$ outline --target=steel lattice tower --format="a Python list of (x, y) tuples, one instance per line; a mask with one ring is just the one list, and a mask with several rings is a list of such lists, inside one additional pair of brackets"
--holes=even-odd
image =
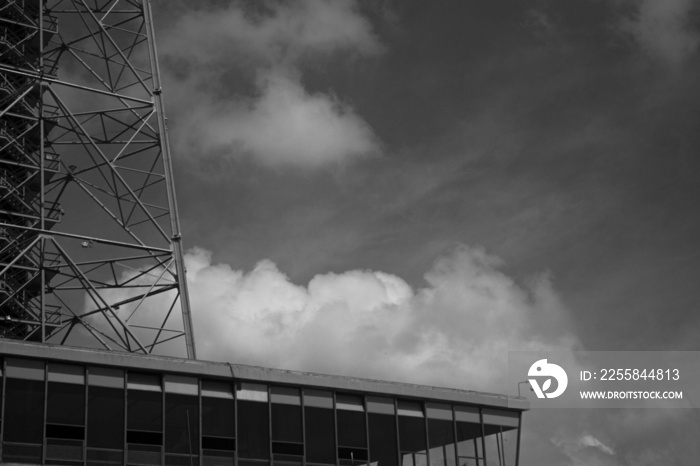
[(0, 335), (6, 338), (97, 346), (116, 350), (147, 353), (185, 347), (188, 358), (196, 358), (173, 179), (149, 0), (4, 0), (0, 12)]

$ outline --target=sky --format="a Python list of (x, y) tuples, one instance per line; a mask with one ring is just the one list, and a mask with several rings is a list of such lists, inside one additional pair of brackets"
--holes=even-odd
[[(700, 218), (697, 214), (700, 137), (700, 4), (692, 0), (484, 0), (427, 2), (415, 0), (183, 1), (154, 0), (153, 7), (187, 265), (199, 358), (513, 394), (517, 388), (504, 385), (508, 350), (699, 350)], [(533, 410), (525, 414), (521, 465), (697, 465), (700, 420), (696, 410), (571, 410)]]

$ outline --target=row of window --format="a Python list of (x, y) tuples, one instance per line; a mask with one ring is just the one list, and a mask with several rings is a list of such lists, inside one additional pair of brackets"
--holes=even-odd
[(212, 380), (173, 375), (48, 363), (36, 360), (6, 358), (2, 380), (3, 420), (1, 427), (3, 462), (79, 465), (140, 465), (217, 466), (279, 464), (290, 466), (303, 464), (356, 466), (369, 463), (373, 466), (445, 466), (488, 464), (513, 465), (516, 457), (519, 412), (301, 387), (269, 385), (239, 381)]

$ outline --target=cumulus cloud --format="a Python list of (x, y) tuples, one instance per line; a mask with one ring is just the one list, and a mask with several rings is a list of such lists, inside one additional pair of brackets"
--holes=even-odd
[[(183, 17), (163, 35), (161, 48), (179, 89), (175, 97), (178, 131), (174, 132), (175, 142), (192, 154), (207, 156), (249, 157), (268, 167), (285, 166), (314, 168), (341, 163), (381, 152), (378, 139), (370, 127), (347, 102), (330, 93), (308, 92), (302, 84), (302, 71), (308, 60), (321, 60), (339, 53), (368, 57), (380, 53), (383, 47), (372, 31), (369, 21), (361, 15), (354, 0), (325, 1), (321, 0), (304, 0), (291, 2), (277, 1), (258, 5), (255, 11), (238, 3), (219, 9), (198, 11)], [(241, 95), (247, 87), (250, 95)], [(228, 75), (236, 79), (221, 79)]]
[(632, 3), (636, 6), (634, 13), (621, 23), (621, 29), (632, 37), (643, 51), (653, 58), (661, 60), (673, 65), (677, 65), (683, 62), (696, 51), (700, 40), (700, 33), (690, 25), (691, 15), (697, 8), (697, 3), (693, 0), (644, 0)]
[(502, 392), (511, 390), (503, 386), (507, 377), (507, 350), (547, 350), (575, 347), (576, 341), (571, 334), (567, 315), (547, 277), (541, 276), (526, 285), (520, 285), (501, 271), (499, 260), (479, 249), (460, 246), (450, 254), (437, 260), (425, 277), (428, 285), (415, 290), (398, 276), (376, 271), (361, 270), (316, 275), (306, 286), (295, 284), (269, 260), (260, 261), (251, 271), (235, 270), (225, 264), (212, 263), (211, 254), (201, 249), (191, 250), (186, 257), (199, 353), (202, 358), (294, 369)]
[(315, 168), (379, 153), (379, 144), (372, 130), (348, 105), (329, 95), (307, 93), (297, 79), (281, 74), (271, 74), (260, 80), (260, 94), (257, 98), (236, 100), (218, 104), (214, 102), (194, 114), (186, 136), (186, 143), (195, 151), (199, 148), (206, 153), (221, 152), (252, 157), (267, 167), (291, 166), (305, 168)]

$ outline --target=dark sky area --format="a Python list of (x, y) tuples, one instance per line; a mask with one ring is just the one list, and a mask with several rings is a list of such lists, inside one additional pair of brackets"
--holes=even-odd
[[(699, 350), (700, 218), (697, 214), (700, 141), (700, 6), (694, 0), (456, 1), (406, 1), (192, 2), (154, 1), (154, 12), (185, 241), (198, 337), (205, 358), (396, 379), (512, 393), (488, 369), (514, 349)], [(692, 410), (528, 412), (523, 464), (581, 465), (696, 464), (700, 422)]]

